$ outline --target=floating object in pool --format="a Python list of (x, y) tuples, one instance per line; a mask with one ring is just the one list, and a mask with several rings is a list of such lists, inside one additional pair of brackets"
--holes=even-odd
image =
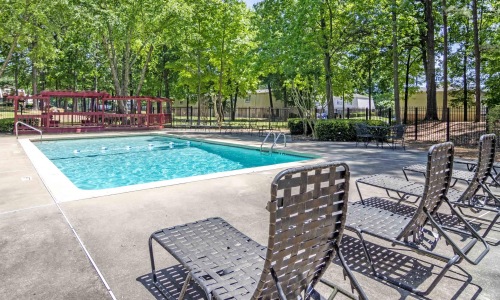
[(102, 149), (100, 150), (107, 150), (108, 148), (104, 146), (100, 148)]
[(80, 153), (80, 150), (74, 150), (73, 153), (76, 154)]
[(127, 149), (125, 150), (129, 150), (133, 147), (129, 146), (124, 147)]
[(169, 145), (170, 148), (173, 148), (174, 147), (174, 143), (172, 142), (170, 142)]

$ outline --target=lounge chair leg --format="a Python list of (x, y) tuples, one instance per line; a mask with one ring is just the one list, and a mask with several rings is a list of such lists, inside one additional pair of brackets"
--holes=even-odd
[(356, 233), (362, 244), (365, 255), (374, 275), (377, 276), (378, 276), (378, 272), (376, 270), (371, 256), (369, 252), (364, 239), (362, 235), (362, 232), (355, 228), (346, 226), (345, 228), (350, 230)]
[(189, 282), (191, 281), (191, 273), (188, 273), (179, 296), (178, 300), (180, 300), (184, 299), (185, 294), (188, 286), (189, 286)]
[(148, 243), (149, 247), (150, 257), (151, 266), (152, 270), (153, 284), (162, 295), (167, 299), (171, 299), (173, 298), (164, 288), (158, 281), (158, 279), (156, 273), (154, 258), (153, 248), (152, 244), (154, 232), (150, 237)]
[(365, 204), (363, 200), (363, 199), (359, 186), (357, 181), (354, 183), (356, 183), (356, 187), (361, 201), (363, 205)]
[(153, 249), (152, 245), (153, 235), (151, 235), (148, 242), (149, 247), (150, 259), (152, 271), (153, 281), (156, 286), (157, 281), (158, 282), (155, 269), (155, 265), (154, 258)]
[[(341, 251), (337, 244), (336, 245), (335, 243), (334, 248), (337, 253), (342, 266), (347, 275), (348, 276), (352, 286), (355, 288), (359, 295), (360, 300), (361, 299), (368, 299), (368, 298), (363, 290), (352, 273), (352, 272), (345, 261), (345, 260)], [(338, 291), (345, 295), (341, 289), (337, 288)], [(346, 295), (347, 296), (352, 296), (350, 295)]]
[(486, 237), (492, 228), (496, 223), (498, 219), (500, 216), (500, 212), (498, 212), (495, 217), (491, 222), (490, 224), (483, 235), (482, 236), (483, 238), (487, 238)]
[(409, 181), (408, 177), (405, 170), (403, 168), (403, 172), (406, 180)]

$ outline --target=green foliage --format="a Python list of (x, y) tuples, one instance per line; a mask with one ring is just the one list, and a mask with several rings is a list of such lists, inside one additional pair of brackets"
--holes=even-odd
[(332, 119), (328, 120), (321, 120), (317, 122), (315, 126), (318, 140), (323, 141), (355, 141), (356, 137), (355, 124), (360, 123), (365, 123), (376, 126), (386, 125), (386, 123), (382, 121), (376, 120), (370, 120), (366, 121), (362, 120), (338, 119)]
[(0, 132), (5, 133), (5, 132), (10, 133), (13, 131), (14, 125), (14, 118), (6, 118), (4, 119), (0, 119)]
[[(288, 121), (288, 130), (289, 128), (291, 134), (294, 135), (299, 135), (304, 134), (304, 123), (303, 119), (299, 118), (289, 118)], [(312, 133), (312, 129), (309, 125), (307, 128), (307, 134), (311, 134)]]
[(500, 120), (500, 105), (496, 105), (488, 110), (487, 120), (491, 129), (497, 127)]

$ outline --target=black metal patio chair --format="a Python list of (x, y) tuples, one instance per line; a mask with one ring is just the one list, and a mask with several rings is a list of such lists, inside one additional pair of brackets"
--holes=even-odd
[[(497, 221), (500, 216), (500, 202), (497, 196), (493, 194), (487, 185), (486, 182), (493, 166), (495, 154), (496, 136), (492, 134), (481, 136), (479, 143), (478, 160), (467, 188), (463, 191), (455, 189), (448, 189), (447, 198), (450, 204), (458, 208), (463, 215), (467, 216), (461, 208), (469, 208), (481, 211), (493, 212), (495, 216), (488, 226), (482, 237), (486, 237)], [(360, 187), (361, 184), (384, 189), (388, 196), (392, 198), (391, 192), (396, 193), (400, 201), (407, 200), (409, 196), (416, 197), (417, 200), (422, 197), (425, 186), (423, 184), (403, 179), (398, 177), (381, 174), (376, 174), (355, 180), (358, 193), (362, 201), (364, 202)], [(486, 195), (479, 195), (478, 192), (482, 188)]]
[[(478, 264), (489, 251), (489, 246), (470, 225), (462, 218), (466, 231), (442, 225), (436, 217), (437, 211), (443, 202), (448, 203), (446, 195), (450, 185), (453, 162), (453, 144), (449, 142), (432, 146), (429, 150), (425, 182), (420, 202), (417, 208), (402, 203), (388, 207), (375, 207), (365, 202), (381, 202), (386, 200), (381, 198), (373, 197), (349, 206), (346, 228), (355, 232), (362, 242), (365, 254), (374, 275), (379, 278), (419, 295), (428, 295), (443, 277), (450, 267), (464, 259), (472, 264)], [(377, 272), (375, 265), (364, 240), (364, 235), (368, 235), (385, 240), (393, 244), (409, 248), (419, 254), (432, 257), (446, 263), (446, 264), (426, 290), (420, 290), (403, 282)], [(452, 247), (453, 255), (449, 256), (434, 251), (440, 236)], [(464, 247), (460, 247), (450, 234), (450, 231), (455, 233), (466, 234), (472, 238)], [(475, 257), (469, 257), (469, 253), (479, 240), (485, 249)], [(437, 233), (429, 230), (427, 224), (436, 229)], [(450, 204), (450, 210), (455, 210)], [(403, 210), (407, 213), (397, 213)]]
[(345, 273), (350, 279), (352, 287), (357, 290), (360, 298), (367, 298), (348, 267), (339, 249), (346, 217), (350, 173), (347, 165), (342, 163), (323, 163), (282, 171), (276, 176), (271, 185), (271, 199), (266, 206), (270, 216), (268, 247), (262, 246), (220, 218), (212, 218), (159, 230), (153, 233), (149, 240), (149, 245), (153, 279), (154, 284), (166, 298), (170, 297), (157, 277), (153, 249), (153, 240), (163, 247), (187, 269), (188, 274), (179, 297), (182, 299), (191, 280), (201, 287), (208, 298), (225, 299), (317, 299), (319, 295), (314, 288), (319, 281), (334, 289), (331, 298), (338, 292), (350, 297), (354, 295), (321, 278), (333, 259), (337, 254)]
[(392, 144), (392, 148), (394, 151), (399, 140), (400, 144), (401, 142), (401, 146), (405, 151), (405, 138), (406, 126), (403, 124), (397, 124), (399, 125), (395, 125), (390, 128), (390, 134), (385, 138), (389, 141), (388, 142)]
[(356, 146), (357, 148), (359, 142), (363, 142), (366, 148), (367, 146), (374, 137), (372, 133), (371, 133), (367, 124), (363, 123), (357, 123), (355, 124), (356, 138)]

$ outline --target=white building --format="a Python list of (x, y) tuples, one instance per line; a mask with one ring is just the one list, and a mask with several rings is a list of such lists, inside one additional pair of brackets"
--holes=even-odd
[[(353, 109), (365, 109), (370, 107), (369, 104), (369, 97), (365, 95), (356, 94), (352, 94), (352, 101), (350, 101), (346, 99), (345, 106), (343, 106), (343, 101), (341, 97), (334, 97), (334, 105), (335, 109), (339, 109), (342, 110), (342, 107)], [(375, 110), (375, 104), (373, 99), (371, 99), (371, 108)]]
[[(364, 95), (356, 94), (352, 94), (352, 102), (346, 99), (344, 107), (343, 102), (341, 97), (334, 96), (333, 101), (335, 113), (342, 114), (343, 108), (348, 109), (364, 109), (369, 108), (369, 97)], [(324, 105), (318, 104), (317, 108), (323, 112), (328, 113), (328, 108), (326, 102)], [(373, 99), (371, 99), (371, 108), (375, 110), (375, 104)]]

